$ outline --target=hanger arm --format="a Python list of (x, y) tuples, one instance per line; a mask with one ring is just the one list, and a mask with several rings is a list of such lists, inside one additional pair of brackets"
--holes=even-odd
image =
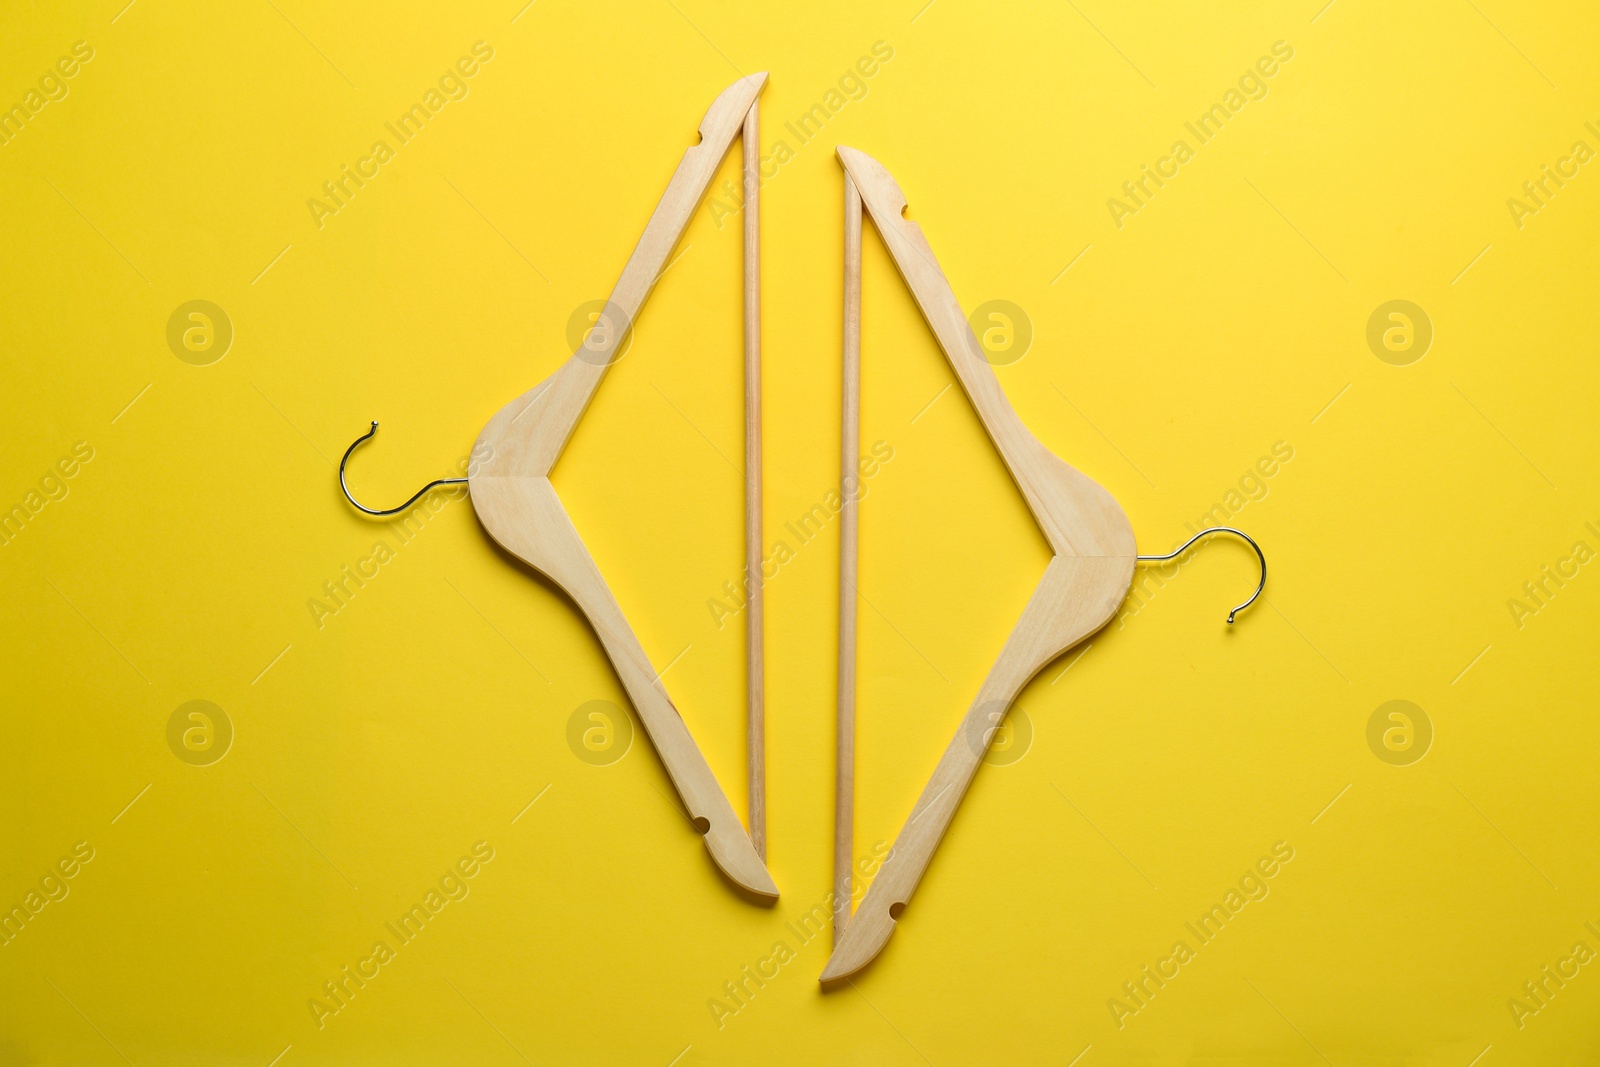
[(1017, 694), (1047, 663), (1104, 625), (1116, 612), (1131, 575), (1132, 561), (1121, 557), (1056, 557), (1050, 564), (896, 840), (892, 850), (845, 930), (820, 978), (824, 983), (852, 976), (877, 956), (895, 930), (897, 917), (911, 899), (976, 772), (992, 737)]
[(856, 149), (840, 146), (837, 152), (900, 271), (974, 407), (1056, 555), (1133, 555), (1137, 549), (1122, 509), (1105, 489), (1051, 453), (1023, 424), (1001, 388), (997, 376), (984, 357), (963, 310), (919, 226), (902, 215), (908, 201), (893, 177), (878, 161)]
[(615, 320), (600, 344), (576, 352), (559, 370), (495, 416), (484, 433), (506, 428), (513, 418), (519, 423), (532, 419), (537, 431), (506, 440), (489, 462), (496, 473), (547, 477), (570, 438), (621, 343), (627, 335), (735, 137), (743, 130), (745, 117), (766, 84), (766, 72), (744, 76), (724, 90), (710, 106), (699, 127), (701, 141), (685, 153), (616, 284), (604, 313)]
[(473, 501), (491, 535), (514, 555), (531, 560), (574, 599), (596, 632), (696, 828), (704, 835), (707, 847), (722, 870), (739, 885), (758, 896), (777, 897), (778, 890), (655, 671), (548, 480), (475, 478), (472, 483)]

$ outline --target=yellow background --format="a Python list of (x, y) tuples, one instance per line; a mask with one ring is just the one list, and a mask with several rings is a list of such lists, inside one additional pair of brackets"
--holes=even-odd
[[(1581, 3), (1265, 4), (760, 4), (691, 0), (325, 6), (295, 0), (10, 6), (0, 44), (0, 101), (17, 102), (77, 39), (96, 55), (0, 154), (5, 373), (0, 422), (0, 505), (19, 503), (79, 440), (95, 455), (0, 554), (3, 625), (0, 905), (20, 901), (78, 840), (96, 855), (0, 954), (0, 1064), (978, 1063), (1557, 1064), (1600, 1056), (1600, 976), (1588, 965), (1519, 1030), (1507, 1002), (1600, 924), (1594, 702), (1600, 579), (1589, 564), (1519, 628), (1506, 602), (1600, 526), (1593, 301), (1600, 179), (1592, 162), (1519, 230), (1505, 203), (1600, 122), (1596, 12)], [(351, 468), (360, 497), (386, 506), (464, 458), (487, 416), (561, 364), (572, 310), (607, 294), (711, 99), (739, 74), (767, 69), (762, 147), (795, 150), (763, 192), (767, 526), (772, 540), (837, 484), (842, 180), (833, 145), (862, 147), (896, 175), (963, 305), (1010, 299), (1032, 319), (1033, 349), (998, 375), (1031, 430), (1120, 499), (1146, 552), (1167, 551), (1280, 440), (1295, 453), (1234, 521), (1261, 541), (1272, 567), (1265, 602), (1223, 625), (1255, 578), (1248, 551), (1219, 541), (1082, 656), (1051, 665), (1020, 699), (1036, 735), (1022, 760), (982, 769), (896, 937), (852, 988), (818, 992), (828, 935), (801, 944), (788, 929), (829, 891), (838, 524), (801, 549), (768, 588), (770, 867), (784, 895), (770, 911), (745, 903), (716, 875), (644, 737), (610, 766), (582, 763), (566, 745), (568, 716), (587, 700), (626, 701), (587, 624), (561, 596), (498, 554), (464, 501), (451, 502), (407, 545), (345, 504), (332, 465), (372, 417), (385, 426)], [(864, 438), (894, 447), (863, 503), (858, 847), (892, 838), (1042, 569), (1047, 550), (919, 315), (870, 226), (866, 244)], [(707, 604), (741, 568), (740, 225), (702, 208), (559, 467), (555, 483), (736, 808), (743, 811), (743, 617), (718, 628)], [(1119, 1030), (1107, 1005), (1279, 840), (1296, 850), (1271, 887)], [(480, 839), (496, 858), (322, 1030), (306, 1005)], [(1120, 230), (1105, 204), (1280, 39), (1295, 58)], [(320, 230), (305, 205), (480, 39), (495, 58)], [(1367, 317), (1392, 298), (1425, 308), (1436, 336), (1420, 362), (1391, 367), (1366, 346)], [(225, 308), (236, 337), (220, 362), (192, 367), (167, 348), (167, 317), (193, 298)], [(188, 766), (166, 744), (173, 709), (199, 698), (224, 708), (236, 737), (220, 763)], [(1367, 746), (1368, 717), (1392, 698), (1424, 708), (1435, 737), (1421, 762), (1393, 767)], [(880, 40), (895, 54), (807, 145), (784, 130)], [(382, 540), (396, 557), (320, 628), (307, 602)], [(783, 939), (799, 954), (721, 1026), (709, 1002)]]

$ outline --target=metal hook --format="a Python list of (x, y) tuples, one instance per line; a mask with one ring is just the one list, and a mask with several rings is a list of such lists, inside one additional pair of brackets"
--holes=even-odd
[(1220, 526), (1207, 528), (1198, 532), (1181, 546), (1172, 552), (1164, 555), (1139, 555), (1135, 557), (1137, 561), (1166, 561), (1176, 558), (1188, 549), (1198, 539), (1214, 533), (1230, 533), (1242, 538), (1255, 552), (1261, 564), (1260, 580), (1254, 593), (1244, 602), (1233, 609), (1227, 617), (1227, 623), (1232, 624), (1237, 613), (1249, 607), (1262, 593), (1266, 578), (1266, 563), (1264, 555), (1258, 544), (1248, 535), (1235, 528)]
[(379, 425), (377, 421), (373, 420), (369, 431), (356, 439), (346, 450), (339, 464), (339, 479), (340, 487), (350, 504), (362, 512), (372, 516), (383, 517), (394, 515), (404, 511), (419, 499), (433, 489), (442, 485), (463, 484), (467, 482), (467, 478), (452, 478), (438, 479), (426, 485), (404, 503), (394, 508), (383, 510), (369, 508), (355, 500), (347, 486), (345, 475), (345, 467), (350, 457), (357, 447), (375, 435)]

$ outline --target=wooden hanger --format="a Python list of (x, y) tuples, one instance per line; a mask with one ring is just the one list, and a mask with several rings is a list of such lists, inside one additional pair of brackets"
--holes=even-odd
[(849, 634), (841, 623), (838, 832), (846, 837), (845, 848), (836, 850), (835, 888), (843, 908), (836, 912), (836, 946), (821, 976), (823, 983), (847, 978), (865, 967), (888, 942), (978, 768), (989, 739), (1023, 686), (1050, 661), (1106, 624), (1126, 597), (1136, 559), (1136, 543), (1127, 516), (1107, 490), (1051, 453), (1023, 424), (1006, 397), (919, 225), (903, 216), (908, 201), (884, 166), (856, 149), (837, 148), (846, 172), (846, 452), (858, 438), (859, 395), (848, 382), (859, 373), (860, 235), (861, 209), (850, 202), (858, 195), (1055, 554), (854, 916), (849, 918), (850, 823), (853, 819), (854, 619), (854, 520), (843, 527), (851, 536), (841, 567), (841, 611), (848, 601)]
[[(575, 354), (548, 379), (503, 407), (485, 426), (473, 451), (479, 460), (466, 479), (479, 520), (496, 542), (562, 587), (591, 622), (693, 822), (718, 866), (739, 886), (760, 898), (777, 898), (778, 890), (763, 862), (764, 847), (748, 837), (548, 479), (552, 470), (735, 137), (743, 131), (745, 176), (745, 279), (747, 396), (759, 400), (759, 285), (756, 200), (757, 150), (756, 101), (768, 78), (761, 72), (737, 80), (715, 99), (699, 126), (701, 142), (687, 150), (618, 281), (595, 329)], [(758, 772), (761, 716), (760, 609), (754, 605), (750, 617), (752, 831), (764, 843), (762, 785)], [(755, 561), (751, 604), (758, 604), (760, 537), (759, 406), (747, 411), (747, 455), (752, 461), (747, 523)]]

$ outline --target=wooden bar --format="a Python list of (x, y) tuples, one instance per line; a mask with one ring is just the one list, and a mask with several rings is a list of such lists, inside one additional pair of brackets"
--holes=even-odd
[(837, 720), (834, 941), (837, 946), (849, 922), (851, 905), (854, 801), (857, 595), (859, 547), (860, 329), (862, 257), (862, 202), (852, 178), (845, 175), (845, 243), (841, 470), (841, 522)]
[(745, 118), (742, 134), (744, 197), (745, 466), (746, 478), (746, 519), (745, 528), (746, 574), (749, 587), (747, 615), (747, 683), (749, 806), (749, 834), (759, 857), (766, 861), (766, 794), (765, 749), (763, 543), (761, 333), (759, 198), (759, 133), (758, 104), (753, 102)]

